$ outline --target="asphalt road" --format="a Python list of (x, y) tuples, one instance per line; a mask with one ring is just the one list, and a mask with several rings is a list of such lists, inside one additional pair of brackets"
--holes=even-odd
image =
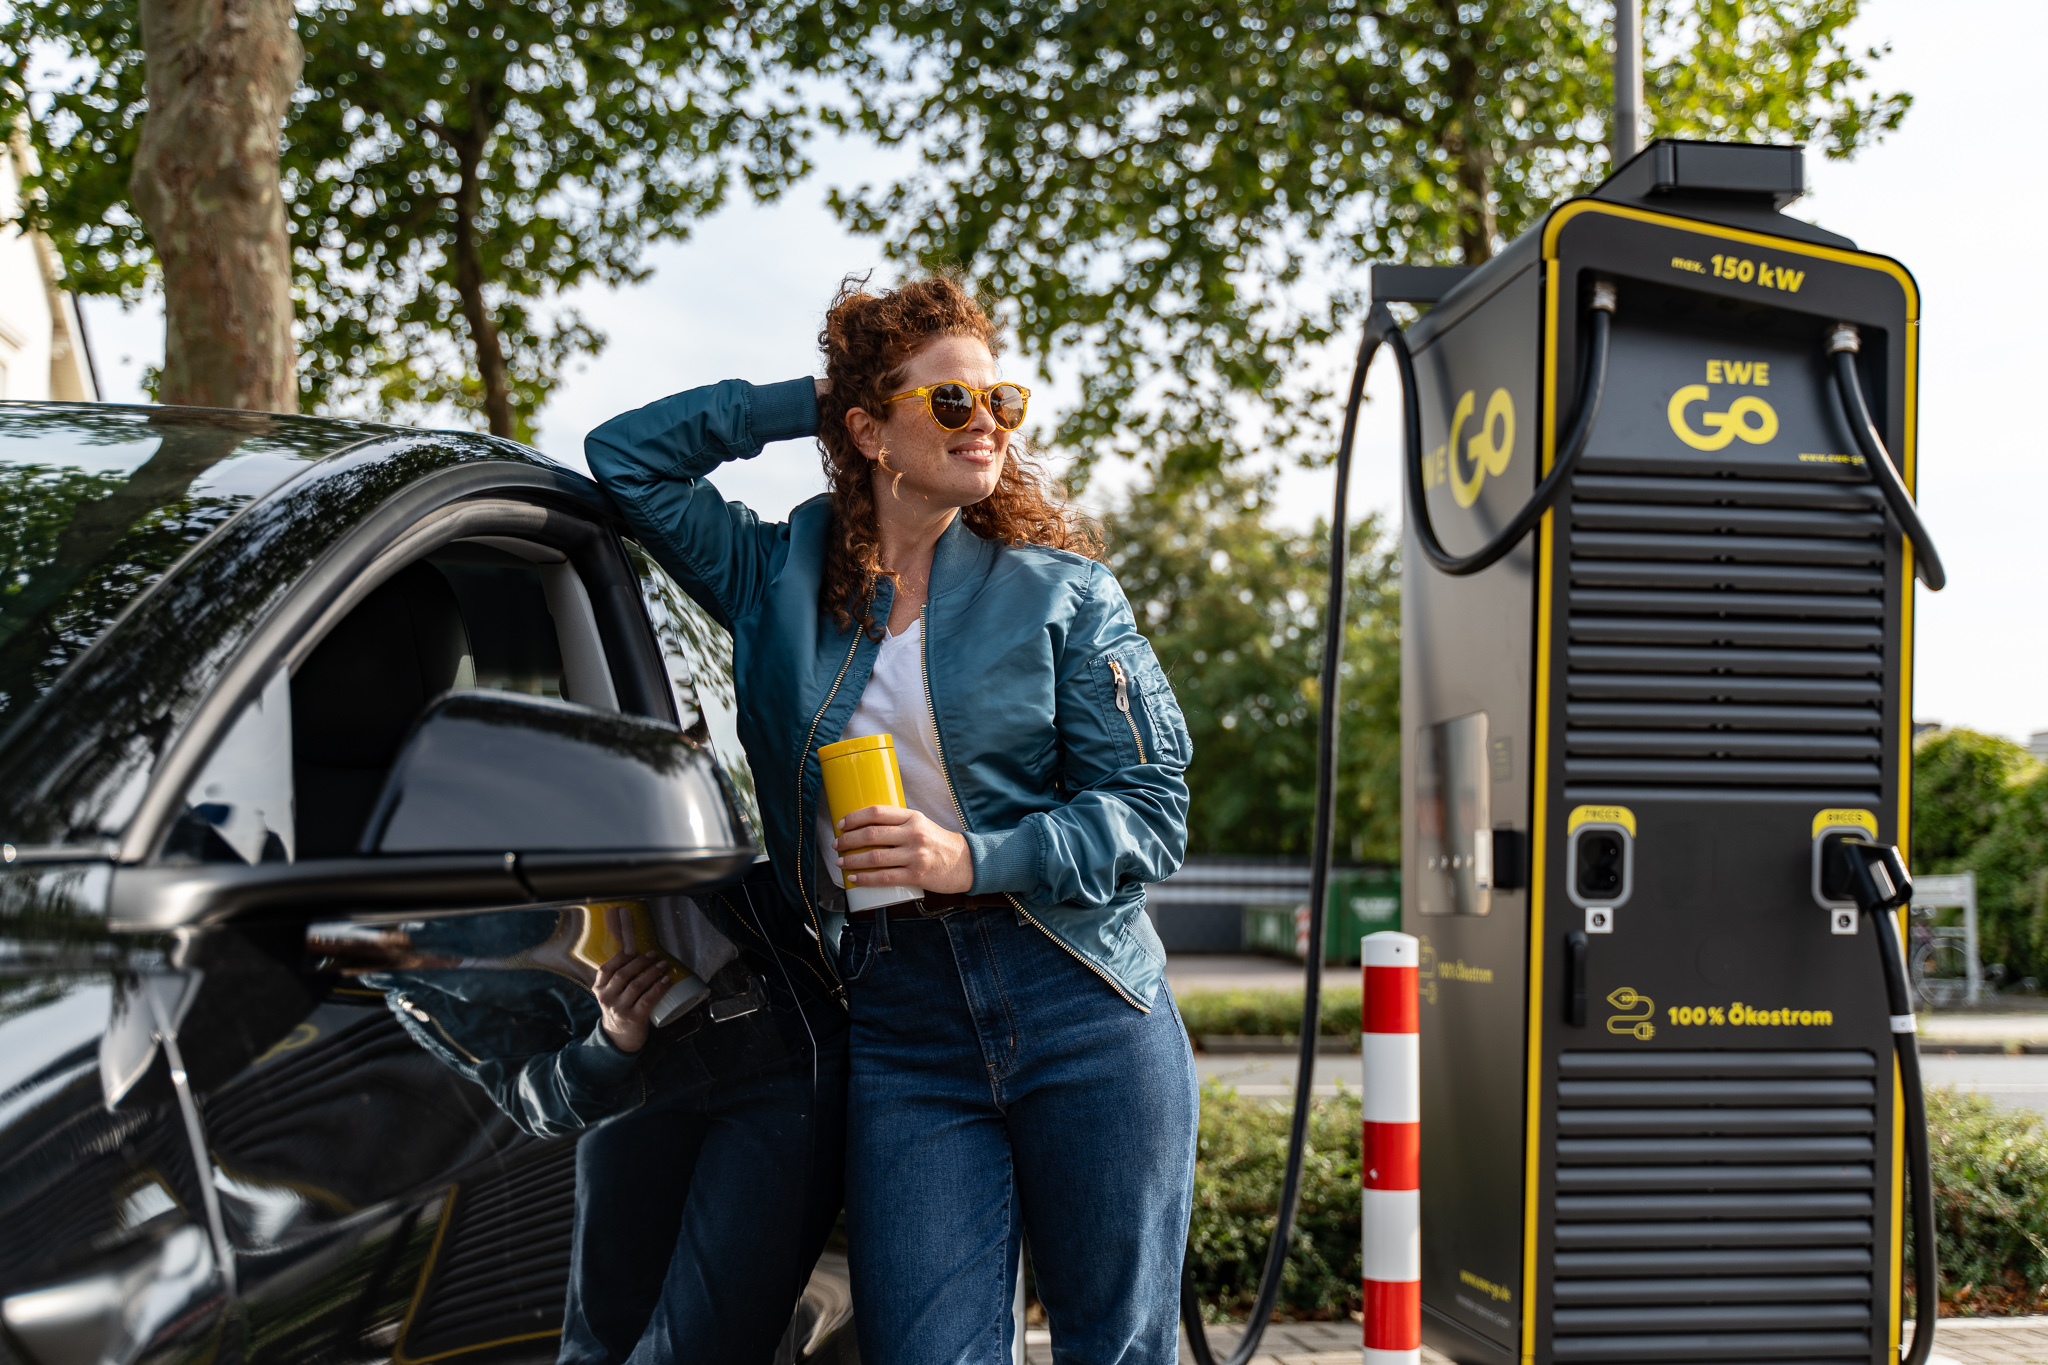
[[(1929, 1055), (1922, 1058), (1923, 1073), (1929, 1085), (1951, 1086), (1988, 1095), (2000, 1104), (2048, 1114), (2048, 1056)], [(1198, 1053), (1195, 1058), (1198, 1074), (1205, 1079), (1213, 1077), (1235, 1087), (1243, 1095), (1279, 1099), (1292, 1094), (1295, 1059), (1287, 1055), (1237, 1055)], [(1339, 1083), (1356, 1093), (1361, 1085), (1360, 1059), (1355, 1055), (1324, 1055), (1317, 1058), (1317, 1094), (1334, 1095)]]

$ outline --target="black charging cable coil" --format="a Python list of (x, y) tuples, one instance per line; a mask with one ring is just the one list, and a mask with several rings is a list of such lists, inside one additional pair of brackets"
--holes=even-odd
[(1837, 392), (1863, 464), (1881, 492), (1891, 518), (1914, 550), (1917, 574), (1932, 592), (1945, 587), (1945, 572), (1938, 553), (1899, 474), (1885, 450), (1876, 429), (1863, 392), (1856, 361), (1860, 348), (1860, 331), (1853, 323), (1837, 322), (1828, 334), (1827, 351), (1832, 360)]
[(1452, 555), (1437, 538), (1426, 502), (1418, 386), (1412, 356), (1404, 335), (1383, 302), (1375, 304), (1368, 322), (1369, 333), (1376, 321), (1394, 354), (1403, 384), (1407, 514), (1425, 557), (1435, 569), (1454, 577), (1479, 573), (1505, 556), (1534, 528), (1569, 483), (1588, 442), (1605, 396), (1612, 318), (1617, 306), (1617, 289), (1611, 281), (1595, 279), (1589, 300), (1587, 352), (1573, 418), (1553, 465), (1515, 516), (1481, 548), (1467, 555)]

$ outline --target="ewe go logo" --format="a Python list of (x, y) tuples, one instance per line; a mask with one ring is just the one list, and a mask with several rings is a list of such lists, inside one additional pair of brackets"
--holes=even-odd
[(1719, 451), (1738, 438), (1750, 444), (1767, 444), (1777, 435), (1779, 423), (1775, 411), (1763, 398), (1749, 393), (1735, 398), (1723, 411), (1702, 410), (1695, 419), (1690, 409), (1710, 403), (1714, 384), (1768, 387), (1770, 383), (1768, 362), (1710, 360), (1706, 367), (1707, 383), (1682, 386), (1671, 396), (1666, 413), (1673, 433), (1686, 444), (1701, 451)]
[(1493, 390), (1477, 428), (1467, 438), (1464, 430), (1476, 410), (1476, 391), (1468, 390), (1460, 398), (1452, 415), (1448, 442), (1428, 453), (1423, 462), (1425, 491), (1448, 482), (1458, 507), (1469, 508), (1477, 502), (1486, 477), (1503, 475), (1510, 462), (1515, 434), (1515, 414), (1511, 396), (1505, 388)]

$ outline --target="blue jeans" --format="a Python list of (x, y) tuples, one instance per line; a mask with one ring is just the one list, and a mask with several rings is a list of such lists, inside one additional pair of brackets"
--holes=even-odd
[(1059, 1365), (1174, 1365), (1179, 1279), (1191, 1208), (1199, 1096), (1190, 1047), (1168, 990), (1161, 990), (1150, 1013), (1140, 1012), (1045, 933), (1008, 909), (976, 908), (927, 919), (913, 913), (890, 918), (885, 945), (874, 921), (848, 924), (839, 949), (851, 1017), (846, 1208), (859, 1345), (864, 1365), (1008, 1365), (1012, 1338), (1012, 1291), (1026, 1238)]
[(572, 1265), (558, 1365), (669, 1365), (682, 1360), (764, 1365), (771, 1359), (840, 1209), (847, 1032), (836, 1009), (810, 1007), (819, 1046), (814, 1054), (802, 1019), (780, 990), (776, 1004), (739, 1019), (701, 1026), (650, 1067), (650, 1097), (641, 1106), (591, 1129), (579, 1141)]

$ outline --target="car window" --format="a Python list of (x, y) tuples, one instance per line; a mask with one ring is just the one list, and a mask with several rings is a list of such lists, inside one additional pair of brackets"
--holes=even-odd
[(280, 667), (257, 697), (245, 706), (189, 789), (184, 806), (164, 844), (164, 857), (177, 860), (249, 863), (291, 861), (295, 854), (295, 836), (290, 676)]
[(193, 783), (163, 847), (164, 858), (181, 861), (253, 863), (353, 855), (389, 771), (416, 720), (430, 702), (448, 690), (493, 689), (561, 699), (614, 712), (620, 708), (587, 592), (564, 555), (545, 546), (494, 537), (455, 543), (403, 569), (378, 587), (334, 627), (288, 678), (282, 671), (240, 712)]
[(753, 774), (737, 731), (738, 716), (731, 635), (637, 544), (628, 540), (625, 545), (641, 587), (642, 598), (659, 643), (681, 722), (686, 728), (702, 723), (706, 737), (735, 787), (741, 808), (757, 845), (761, 843), (761, 823)]

